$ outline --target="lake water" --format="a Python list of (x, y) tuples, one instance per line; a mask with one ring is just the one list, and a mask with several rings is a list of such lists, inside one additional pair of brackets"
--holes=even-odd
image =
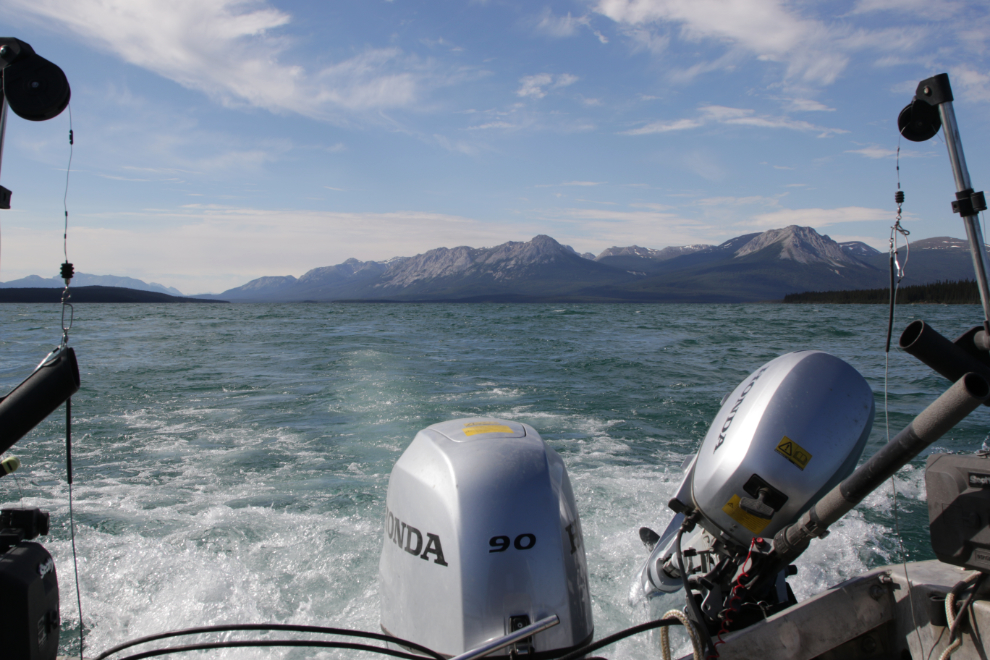
[[(80, 364), (82, 388), (73, 399), (74, 502), (87, 658), (129, 638), (183, 627), (238, 622), (283, 622), (378, 630), (377, 568), (383, 533), (381, 523), (390, 469), (418, 430), (440, 421), (467, 416), (495, 416), (529, 423), (563, 457), (576, 492), (589, 564), (596, 638), (647, 619), (643, 604), (629, 604), (630, 584), (646, 554), (636, 531), (644, 524), (661, 531), (673, 514), (664, 506), (681, 478), (680, 466), (697, 448), (724, 395), (757, 367), (784, 352), (823, 349), (852, 363), (877, 392), (877, 417), (865, 457), (884, 443), (884, 343), (888, 310), (881, 306), (690, 305), (311, 304), (287, 305), (78, 305), (71, 337)], [(0, 479), (0, 502), (44, 508), (52, 513), (52, 533), (45, 541), (58, 565), (63, 620), (61, 653), (78, 655), (79, 614), (74, 591), (64, 459), (64, 415), (60, 410), (12, 448), (25, 464), (15, 477)], [(899, 561), (889, 486), (872, 496), (802, 557), (793, 584), (799, 600), (868, 567)], [(57, 305), (0, 305), (0, 385), (4, 392), (20, 381), (60, 339)], [(890, 357), (888, 406), (892, 436), (949, 384), (896, 348)], [(921, 458), (898, 475), (900, 527), (910, 560), (930, 558)], [(975, 306), (911, 306), (898, 308), (894, 338), (913, 318), (923, 318), (950, 339), (982, 319)], [(986, 409), (980, 409), (938, 444), (948, 449), (974, 451), (988, 434)], [(352, 657), (356, 654), (298, 649), (212, 652), (210, 658)], [(641, 636), (602, 651), (609, 658), (655, 658), (651, 644)]]

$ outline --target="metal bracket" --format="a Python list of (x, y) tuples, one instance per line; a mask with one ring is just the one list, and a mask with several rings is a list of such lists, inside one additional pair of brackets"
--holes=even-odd
[(970, 188), (956, 193), (957, 200), (952, 202), (952, 211), (963, 217), (967, 217), (974, 216), (978, 213), (987, 210), (987, 206), (985, 197), (983, 191), (975, 192)]
[(924, 80), (919, 83), (916, 89), (916, 94), (915, 98), (925, 102), (932, 106), (936, 106), (946, 102), (951, 102), (954, 100), (948, 76), (945, 72), (932, 77)]

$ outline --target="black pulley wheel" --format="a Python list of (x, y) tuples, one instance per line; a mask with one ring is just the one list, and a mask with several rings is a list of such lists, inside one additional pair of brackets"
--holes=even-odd
[(61, 113), (69, 103), (71, 92), (66, 76), (58, 66), (36, 54), (19, 58), (12, 64), (3, 69), (3, 90), (11, 109), (19, 116), (27, 120), (42, 121), (50, 119)]
[(936, 135), (941, 126), (941, 120), (937, 106), (933, 106), (922, 100), (915, 99), (912, 103), (905, 107), (898, 116), (898, 127), (902, 136), (910, 141), (919, 142), (927, 141)]

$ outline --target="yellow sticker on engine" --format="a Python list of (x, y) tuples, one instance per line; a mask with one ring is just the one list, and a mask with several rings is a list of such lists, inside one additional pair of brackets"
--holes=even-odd
[(471, 436), (490, 433), (515, 433), (515, 431), (509, 427), (504, 425), (492, 423), (486, 423), (473, 423), (465, 424), (463, 432), (467, 436)]
[(725, 506), (721, 509), (734, 520), (742, 525), (754, 534), (760, 534), (769, 524), (770, 520), (760, 518), (745, 511), (739, 506), (741, 497), (734, 495)]
[(787, 459), (796, 466), (803, 471), (813, 456), (785, 435), (776, 447), (776, 451)]

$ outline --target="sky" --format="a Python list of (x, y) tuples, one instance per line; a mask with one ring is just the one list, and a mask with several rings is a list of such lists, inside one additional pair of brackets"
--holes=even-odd
[(486, 247), (546, 234), (582, 253), (631, 244), (650, 248), (723, 242), (735, 236), (798, 224), (843, 241), (858, 240), (886, 251), (896, 210), (898, 147), (905, 227), (913, 240), (937, 236), (966, 237), (961, 219), (950, 212), (955, 189), (942, 135), (922, 144), (899, 140), (895, 120), (923, 78), (946, 71), (950, 76), (963, 146), (977, 191), (990, 183), (990, 3), (974, 0), (536, 0), (0, 0), (0, 33), (19, 38), (64, 70), (72, 87), (71, 109), (44, 123), (8, 116), (0, 183), (13, 191), (12, 210), (0, 212), (0, 281), (57, 274), (63, 255), (63, 199), (69, 211), (67, 253), (79, 273), (128, 276), (172, 286), (187, 294), (219, 292), (265, 275), (294, 275), (354, 258), (377, 261), (460, 245)]

